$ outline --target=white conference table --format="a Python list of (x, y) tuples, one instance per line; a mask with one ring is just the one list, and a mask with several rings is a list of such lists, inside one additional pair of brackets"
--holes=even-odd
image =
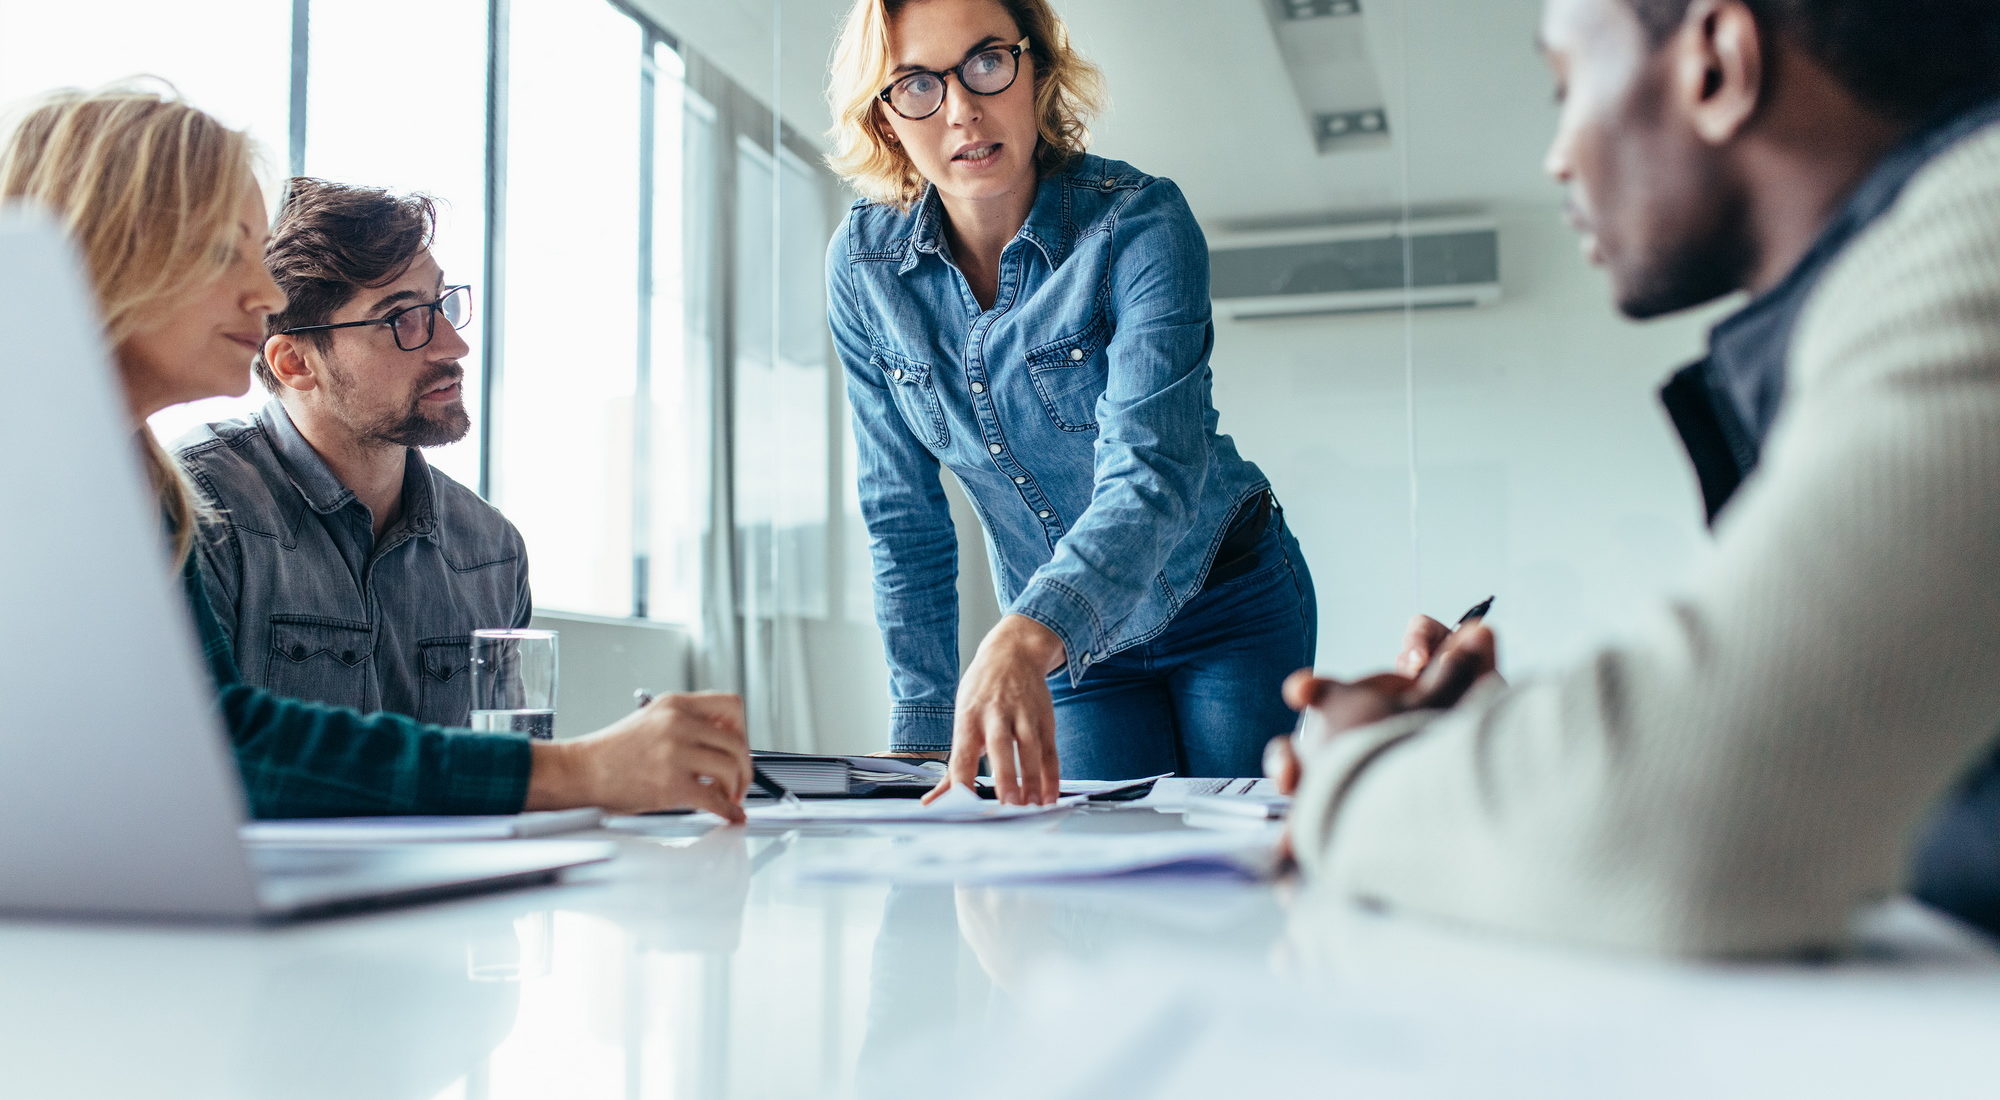
[[(1989, 943), (1905, 901), (1863, 916), (1855, 956), (1823, 963), (1696, 966), (1565, 950), (1357, 912), (1282, 884), (1152, 878), (1086, 885), (1015, 887), (836, 885), (799, 879), (795, 868), (819, 852), (878, 851), (896, 835), (861, 829), (700, 831), (687, 819), (661, 819), (649, 835), (613, 834), (619, 858), (551, 885), (265, 930), (0, 920), (0, 1094), (8, 1097), (401, 1098), (575, 1097), (1211, 1097), (1288, 1093), (1347, 1096), (2000, 1096), (2000, 957)], [(1139, 830), (1183, 828), (1175, 814), (1090, 809), (1008, 829)]]

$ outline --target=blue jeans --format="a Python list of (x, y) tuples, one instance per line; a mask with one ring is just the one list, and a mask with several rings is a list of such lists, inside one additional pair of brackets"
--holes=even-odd
[(1262, 775), (1262, 750), (1271, 737), (1292, 730), (1297, 717), (1281, 699), (1281, 683), (1292, 671), (1311, 665), (1316, 650), (1317, 608), (1312, 581), (1298, 545), (1276, 510), (1247, 571), (1203, 590), (1181, 610), (1161, 635), (1093, 666), (1080, 685), (1072, 688), (1064, 671), (1050, 677), (1063, 777), (1074, 779), (1124, 779), (1169, 772), (1185, 776), (1234, 777)]

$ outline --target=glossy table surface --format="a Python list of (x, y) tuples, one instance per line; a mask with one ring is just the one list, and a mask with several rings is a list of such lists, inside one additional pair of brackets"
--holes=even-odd
[[(1148, 877), (1107, 883), (1002, 887), (819, 883), (797, 874), (819, 854), (888, 851), (908, 829), (705, 830), (689, 819), (655, 819), (644, 834), (602, 832), (620, 855), (554, 885), (266, 930), (0, 921), (0, 1096), (432, 1098), (436, 1097), (1210, 1096), (1289, 1092), (1351, 1096), (2000, 1096), (2000, 957), (1988, 943), (1904, 901), (1863, 916), (1856, 955), (1831, 962), (1700, 967), (1565, 950), (1354, 912), (1282, 883)], [(1091, 808), (1048, 819), (983, 828), (1102, 832), (1183, 828), (1176, 814)]]

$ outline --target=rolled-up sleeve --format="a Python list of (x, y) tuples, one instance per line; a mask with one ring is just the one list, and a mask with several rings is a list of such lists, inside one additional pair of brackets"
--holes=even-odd
[(1099, 427), (1090, 504), (1007, 610), (1041, 621), (1063, 640), (1071, 682), (1079, 681), (1146, 593), (1191, 527), (1210, 462), (1210, 358), (1213, 342), (1208, 253), (1204, 238), (1180, 190), (1168, 180), (1154, 180), (1137, 190), (1117, 216), (1112, 232), (1113, 260), (1107, 274), (1114, 332), (1107, 346), (1107, 382), (1096, 409)]

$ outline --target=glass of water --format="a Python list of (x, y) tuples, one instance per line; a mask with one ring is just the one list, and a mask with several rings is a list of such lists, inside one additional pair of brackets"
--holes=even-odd
[(520, 629), (475, 630), (470, 637), (470, 655), (472, 696), (471, 729), (484, 732), (509, 731), (545, 740), (553, 737), (557, 680), (557, 632)]

